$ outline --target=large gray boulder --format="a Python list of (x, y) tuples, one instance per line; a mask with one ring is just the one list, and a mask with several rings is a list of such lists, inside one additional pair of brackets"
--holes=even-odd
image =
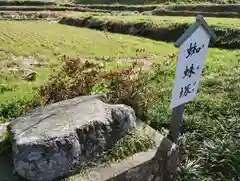
[(77, 167), (81, 166), (98, 157), (101, 152), (111, 147), (130, 130), (134, 128), (136, 118), (133, 109), (124, 105), (112, 105), (104, 103), (101, 99), (105, 97), (99, 95), (94, 96), (85, 96), (59, 102), (30, 112), (25, 115), (14, 120), (8, 125), (9, 135), (12, 143), (13, 159), (15, 169), (19, 175), (30, 180), (39, 181), (46, 181), (55, 179), (59, 177), (66, 176), (73, 172)]

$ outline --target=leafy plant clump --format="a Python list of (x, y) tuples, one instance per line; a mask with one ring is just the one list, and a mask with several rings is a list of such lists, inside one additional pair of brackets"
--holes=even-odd
[(77, 96), (81, 96), (90, 94), (91, 92), (92, 83), (100, 76), (102, 70), (100, 66), (96, 64), (88, 62), (84, 62), (79, 59), (72, 59), (65, 57), (64, 58), (64, 63), (61, 69), (57, 74), (51, 75), (47, 84), (40, 87), (39, 92), (40, 97), (41, 96), (42, 100), (42, 104), (48, 104), (61, 101), (62, 100), (69, 99)]
[(143, 73), (137, 72), (135, 69), (138, 64), (134, 63), (128, 68), (115, 70), (107, 72), (103, 64), (93, 62), (85, 61), (75, 58), (64, 57), (63, 62), (63, 66), (59, 72), (51, 76), (47, 84), (43, 85), (39, 90), (39, 94), (41, 98), (41, 104), (48, 104), (56, 102), (67, 99), (73, 98), (77, 96), (81, 96), (101, 93), (106, 94), (107, 98), (107, 102), (117, 104), (125, 104), (131, 106), (139, 117), (143, 116), (147, 103), (145, 98), (145, 94), (149, 91), (147, 87), (147, 80)]

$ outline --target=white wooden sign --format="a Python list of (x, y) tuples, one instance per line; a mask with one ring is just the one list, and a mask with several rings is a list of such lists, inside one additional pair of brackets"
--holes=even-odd
[(203, 67), (204, 61), (205, 60), (210, 39), (214, 42), (216, 38), (216, 36), (211, 30), (202, 16), (198, 15), (194, 24), (176, 41), (175, 46), (180, 48), (178, 55), (176, 70), (175, 75), (175, 82), (172, 93), (171, 108), (173, 109), (172, 116), (172, 120), (168, 136), (169, 139), (174, 142), (177, 143), (179, 131), (180, 131), (183, 118), (184, 104), (196, 97), (199, 82)]
[(196, 97), (199, 83), (203, 67), (204, 61), (206, 58), (209, 43), (212, 35), (201, 21), (206, 22), (202, 19), (199, 19), (196, 24), (187, 31), (180, 40), (175, 43), (180, 48), (177, 59), (177, 63), (175, 75), (175, 80), (173, 89), (172, 94), (171, 104), (171, 108), (174, 108), (178, 106), (188, 102)]

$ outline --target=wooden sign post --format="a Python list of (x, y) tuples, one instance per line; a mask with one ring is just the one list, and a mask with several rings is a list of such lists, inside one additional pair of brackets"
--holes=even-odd
[(172, 121), (170, 126), (170, 130), (168, 138), (177, 144), (178, 135), (180, 130), (183, 117), (184, 108), (184, 104), (188, 102), (197, 96), (198, 86), (207, 52), (210, 40), (215, 40), (216, 36), (209, 27), (205, 21), (202, 16), (198, 15), (196, 18), (196, 22), (176, 41), (175, 46), (180, 49), (178, 54), (177, 61), (174, 86), (172, 91), (171, 108), (173, 109), (172, 116)]

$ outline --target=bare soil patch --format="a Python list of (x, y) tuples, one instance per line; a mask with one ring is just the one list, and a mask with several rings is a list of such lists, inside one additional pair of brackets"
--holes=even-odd
[(48, 65), (47, 63), (41, 62), (34, 57), (30, 56), (25, 56), (27, 57), (21, 56), (16, 56), (12, 55), (7, 58), (7, 62), (2, 65), (4, 67), (6, 67), (2, 70), (6, 75), (6, 73), (9, 74), (18, 75), (25, 79), (25, 80), (32, 81), (36, 79), (36, 74), (35, 69), (41, 67), (47, 67)]

